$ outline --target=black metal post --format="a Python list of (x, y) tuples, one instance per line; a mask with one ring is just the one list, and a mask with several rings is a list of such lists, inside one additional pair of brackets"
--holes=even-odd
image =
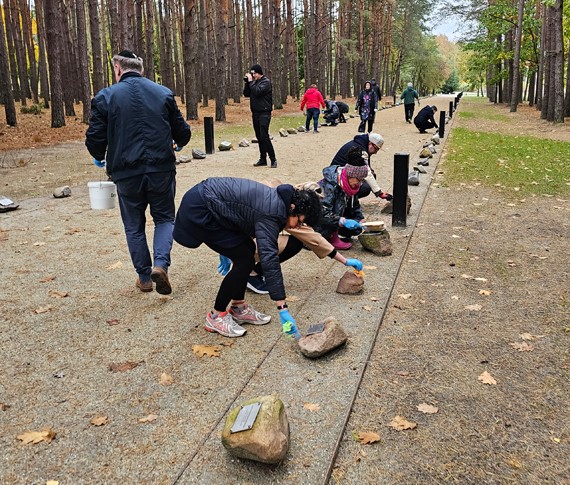
[(453, 109), (454, 109), (453, 105), (453, 101), (450, 101), (449, 104), (449, 117), (452, 118), (453, 114)]
[(445, 132), (445, 121), (446, 113), (443, 111), (440, 112), (439, 129), (439, 135), (440, 139), (443, 139)]
[(205, 145), (205, 149), (207, 154), (212, 154), (215, 152), (214, 145), (214, 128), (213, 117), (204, 117), (204, 127)]
[(458, 101), (458, 97), (456, 96), (454, 100), (454, 109), (458, 108), (457, 107)]
[(396, 153), (394, 156), (394, 168), (393, 191), (393, 201), (392, 226), (399, 226), (406, 227), (407, 206), (408, 188), (409, 153)]

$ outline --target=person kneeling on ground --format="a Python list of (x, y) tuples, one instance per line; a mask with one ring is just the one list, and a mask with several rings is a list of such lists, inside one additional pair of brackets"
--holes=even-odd
[(339, 235), (349, 238), (362, 233), (362, 226), (358, 223), (364, 218), (357, 195), (360, 188), (368, 174), (368, 166), (362, 157), (362, 152), (360, 148), (352, 147), (348, 154), (348, 162), (344, 167), (332, 165), (323, 169), (323, 178), (319, 183), (324, 190), (323, 209), (323, 215), (317, 230), (332, 243), (335, 249), (348, 249), (353, 245), (349, 242), (344, 242), (339, 239)]
[(434, 115), (438, 110), (436, 105), (431, 106), (427, 105), (421, 110), (419, 112), (414, 119), (414, 124), (418, 129), (420, 133), (427, 133), (426, 129), (427, 130), (433, 128), (439, 128), (434, 118)]
[(218, 253), (230, 259), (234, 264), (221, 283), (213, 308), (206, 316), (205, 330), (229, 337), (239, 337), (247, 332), (240, 324), (264, 325), (270, 322), (271, 316), (257, 311), (244, 300), (248, 278), (255, 265), (256, 238), (260, 261), (266, 278), (266, 282), (271, 299), (275, 300), (284, 331), (294, 335), (298, 334), (295, 321), (287, 309), (285, 289), (278, 254), (278, 236), (282, 230), (296, 227), (304, 223), (314, 225), (320, 218), (322, 209), (319, 196), (314, 191), (298, 190), (286, 183), (274, 189), (255, 181), (239, 178), (224, 177), (220, 178), (209, 178), (192, 188), (183, 196), (176, 218), (173, 235), (175, 241), (186, 247), (197, 248), (203, 243)]
[(329, 126), (336, 126), (338, 123), (339, 114), (340, 115), (338, 107), (334, 101), (330, 100), (326, 100), (326, 106), (327, 108), (323, 111), (323, 115), (326, 122)]
[(337, 106), (339, 110), (339, 123), (346, 123), (346, 119), (344, 115), (348, 113), (349, 111), (349, 105), (341, 101), (334, 101)]

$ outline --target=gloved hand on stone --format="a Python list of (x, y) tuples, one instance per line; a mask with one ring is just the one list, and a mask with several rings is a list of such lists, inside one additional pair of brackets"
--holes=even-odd
[(380, 192), (378, 195), (379, 198), (384, 199), (388, 201), (392, 201), (393, 199), (393, 195), (385, 192)]
[(357, 270), (357, 271), (361, 271), (363, 267), (363, 263), (359, 260), (355, 258), (350, 258), (346, 261), (345, 265), (349, 267), (351, 267)]
[(361, 229), (362, 227), (356, 220), (350, 219), (345, 219), (342, 224), (343, 226), (344, 227), (349, 230), (357, 229)]
[(227, 275), (231, 268), (232, 261), (227, 257), (223, 255), (220, 255), (219, 260), (220, 258), (220, 262), (217, 268), (218, 273), (222, 275), (223, 276)]
[(105, 168), (106, 166), (106, 160), (102, 160), (100, 161), (94, 158), (93, 161), (94, 165), (100, 168)]
[(297, 340), (301, 339), (301, 335), (297, 328), (295, 319), (294, 319), (286, 308), (279, 311), (279, 314), (283, 333), (289, 336), (293, 336)]

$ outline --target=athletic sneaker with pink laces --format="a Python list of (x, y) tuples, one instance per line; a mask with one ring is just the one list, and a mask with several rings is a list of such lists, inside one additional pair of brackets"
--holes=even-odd
[(228, 312), (237, 323), (242, 324), (264, 325), (269, 323), (272, 320), (270, 315), (263, 314), (257, 311), (249, 304), (244, 304), (243, 306), (237, 307), (230, 307), (229, 312)]
[(217, 332), (223, 336), (231, 338), (243, 336), (247, 331), (237, 323), (234, 320), (228, 312), (219, 313), (215, 319), (210, 312), (208, 312), (204, 329), (210, 332)]

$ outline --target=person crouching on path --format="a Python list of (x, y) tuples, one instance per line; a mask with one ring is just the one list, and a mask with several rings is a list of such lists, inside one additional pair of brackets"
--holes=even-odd
[(417, 115), (414, 119), (414, 123), (420, 133), (427, 133), (426, 129), (427, 130), (433, 128), (439, 128), (434, 118), (435, 114), (438, 110), (436, 105), (431, 106), (428, 105), (423, 108)]
[(296, 323), (287, 308), (285, 291), (278, 253), (278, 236), (282, 230), (296, 227), (302, 224), (315, 225), (321, 217), (321, 201), (315, 192), (307, 190), (297, 190), (289, 184), (282, 184), (275, 188), (247, 179), (224, 177), (220, 178), (209, 178), (190, 189), (183, 197), (177, 214), (173, 233), (175, 241), (186, 247), (197, 248), (203, 243), (219, 254), (228, 258), (233, 262), (231, 269), (224, 278), (217, 294), (213, 308), (206, 316), (205, 330), (215, 332), (227, 337), (240, 337), (247, 332), (240, 324), (264, 325), (270, 322), (271, 316), (257, 311), (244, 300), (248, 279), (255, 265), (256, 244), (270, 297), (276, 302), (281, 322), (288, 333), (297, 334)]
[[(153, 292), (153, 280), (156, 285), (156, 291), (161, 294), (170, 294), (172, 290), (168, 276), (175, 211), (175, 158), (173, 142), (180, 147), (186, 146), (191, 137), (191, 130), (178, 108), (172, 91), (142, 76), (143, 66), (142, 59), (129, 51), (123, 51), (111, 58), (117, 83), (98, 92), (91, 102), (91, 116), (85, 143), (89, 152), (98, 166), (104, 166), (101, 162), (106, 159), (107, 172), (117, 187), (120, 210), (132, 263), (137, 273), (136, 286), (143, 292)], [(153, 256), (151, 260), (145, 232), (147, 206), (150, 206), (150, 213), (154, 223)]]
[(313, 121), (314, 133), (318, 133), (318, 121), (320, 113), (320, 108), (325, 108), (325, 104), (323, 96), (317, 88), (315, 83), (311, 85), (304, 94), (300, 106), (302, 112), (306, 107), (306, 122), (305, 127), (307, 132), (309, 132), (311, 118)]
[(344, 166), (332, 165), (323, 169), (323, 178), (319, 183), (324, 190), (323, 207), (323, 215), (317, 229), (323, 236), (329, 240), (335, 249), (346, 250), (353, 245), (349, 242), (340, 241), (339, 235), (349, 238), (362, 232), (362, 227), (359, 222), (364, 218), (357, 195), (360, 188), (368, 174), (368, 166), (362, 157), (362, 149), (353, 146), (348, 153), (348, 163)]

